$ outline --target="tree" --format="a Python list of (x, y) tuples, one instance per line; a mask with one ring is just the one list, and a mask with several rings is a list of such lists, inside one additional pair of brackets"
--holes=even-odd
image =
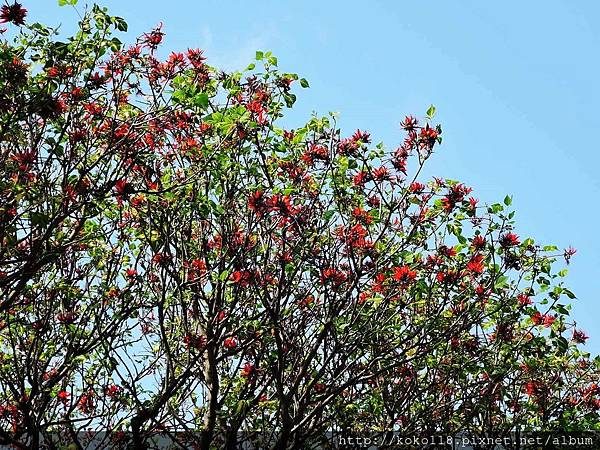
[(147, 448), (157, 433), (198, 448), (237, 448), (246, 440), (262, 447), (299, 448), (325, 444), (329, 431), (427, 434), (467, 432), (477, 435), (524, 429), (598, 429), (600, 359), (592, 360), (579, 346), (587, 336), (568, 321), (569, 307), (562, 299), (575, 297), (561, 282), (567, 270), (556, 271), (556, 259), (574, 254), (517, 237), (508, 196), (501, 205), (480, 206), (467, 186), (452, 180), (420, 181), (419, 172), (441, 142), (441, 127), (434, 124), (433, 106), (422, 121), (408, 115), (401, 124), (407, 137), (395, 151), (371, 142), (370, 134), (360, 130), (345, 138), (334, 117), (313, 117), (303, 126), (289, 131), (280, 126), (285, 110), (294, 105), (293, 85), (309, 86), (305, 79), (279, 71), (274, 55), (257, 51), (256, 61), (243, 72), (224, 73), (206, 64), (201, 50), (173, 53), (163, 62), (156, 54), (164, 33), (157, 27), (126, 48), (112, 33), (127, 30), (125, 21), (96, 6), (82, 16), (77, 34), (61, 42), (55, 30), (40, 24), (26, 24), (26, 10), (18, 3), (2, 7), (1, 19), (21, 27), (13, 42), (3, 41), (0, 48), (1, 270), (0, 329), (3, 442), (22, 448), (38, 448), (42, 441), (83, 446), (94, 430), (105, 445)]

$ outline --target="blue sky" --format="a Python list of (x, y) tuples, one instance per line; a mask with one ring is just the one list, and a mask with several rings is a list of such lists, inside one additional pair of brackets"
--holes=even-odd
[[(444, 128), (444, 143), (429, 165), (428, 174), (460, 180), (473, 187), (475, 195), (483, 202), (495, 203), (511, 193), (520, 235), (563, 248), (570, 244), (579, 250), (569, 269), (568, 283), (579, 299), (575, 302), (574, 317), (591, 337), (586, 348), (600, 354), (599, 300), (600, 248), (596, 226), (600, 218), (595, 201), (600, 197), (599, 156), (596, 134), (599, 120), (595, 107), (600, 103), (598, 49), (600, 29), (594, 26), (600, 18), (600, 3), (590, 0), (529, 2), (433, 1), (427, 2), (357, 1), (331, 2), (308, 0), (301, 1), (145, 0), (99, 0), (113, 14), (123, 16), (131, 26), (126, 41), (164, 21), (166, 49), (204, 48), (211, 64), (227, 69), (242, 69), (253, 59), (255, 50), (270, 50), (278, 57), (282, 70), (295, 72), (308, 79), (312, 88), (301, 91), (291, 120), (298, 125), (313, 112), (339, 111), (341, 128), (349, 132), (357, 128), (369, 130), (376, 141), (383, 141), (392, 148), (403, 139), (398, 124), (406, 114), (423, 115), (430, 103), (437, 106), (436, 118)], [(55, 0), (22, 0), (34, 19), (50, 24), (64, 23), (64, 29), (78, 17), (71, 8), (58, 8)]]

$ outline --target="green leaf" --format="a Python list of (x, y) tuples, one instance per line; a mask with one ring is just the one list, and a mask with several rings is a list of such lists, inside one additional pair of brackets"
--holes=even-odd
[(299, 82), (302, 88), (308, 88), (309, 86), (309, 82), (304, 78), (303, 78), (299, 80)]
[(261, 51), (256, 51), (256, 60), (260, 61), (261, 60), (264, 58), (264, 53)]
[(226, 281), (229, 277), (229, 272), (227, 269), (219, 274), (219, 280), (222, 281)]
[(507, 276), (499, 276), (495, 283), (495, 288), (501, 288), (505, 286), (507, 284), (508, 278)]
[(562, 336), (561, 336), (556, 339), (556, 343), (561, 353), (564, 353), (568, 348), (568, 341)]
[(565, 308), (565, 306), (561, 304), (557, 304), (554, 309), (559, 313), (565, 315), (569, 315), (569, 311)]
[(512, 197), (508, 195), (504, 198), (504, 203), (506, 206), (510, 206), (512, 203)]
[(430, 119), (434, 117), (436, 110), (435, 106), (432, 103), (428, 109), (426, 113), (427, 118), (431, 118)]
[(327, 222), (333, 217), (336, 211), (334, 210), (327, 210), (324, 214), (324, 221)]
[(114, 17), (113, 20), (115, 26), (118, 31), (127, 32), (128, 28), (128, 25), (124, 19), (119, 17)]
[(195, 96), (193, 100), (193, 103), (195, 106), (204, 108), (208, 106), (209, 103), (209, 99), (208, 95), (204, 93), (200, 93)]
[(43, 226), (47, 225), (49, 221), (49, 217), (46, 215), (42, 213), (32, 212), (30, 215), (30, 219), (32, 224), (35, 225), (39, 225)]
[(63, 6), (69, 5), (74, 6), (77, 4), (78, 0), (58, 0), (58, 5), (62, 7)]

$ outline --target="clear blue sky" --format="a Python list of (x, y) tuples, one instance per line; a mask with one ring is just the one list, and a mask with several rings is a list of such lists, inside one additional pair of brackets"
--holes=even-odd
[[(113, 14), (123, 16), (131, 26), (126, 42), (162, 21), (166, 32), (166, 49), (204, 48), (210, 63), (227, 69), (243, 69), (253, 58), (255, 50), (270, 50), (279, 58), (279, 67), (307, 78), (312, 88), (301, 91), (292, 119), (298, 125), (312, 112), (339, 111), (343, 130), (365, 129), (392, 148), (403, 139), (398, 124), (405, 114), (423, 115), (430, 103), (437, 105), (437, 119), (444, 127), (444, 143), (429, 165), (429, 174), (463, 181), (472, 187), (480, 201), (492, 203), (513, 194), (519, 235), (564, 248), (570, 244), (579, 250), (570, 267), (568, 283), (579, 298), (575, 303), (574, 316), (591, 337), (586, 348), (600, 354), (600, 284), (600, 245), (597, 228), (600, 216), (596, 202), (600, 195), (600, 159), (596, 134), (600, 128), (596, 107), (600, 103), (599, 74), (600, 1), (586, 0), (505, 1), (501, 2), (463, 1), (398, 2), (388, 1), (324, 1), (126, 0), (99, 0)], [(33, 19), (50, 24), (63, 23), (66, 31), (77, 16), (71, 8), (58, 8), (56, 0), (21, 0)]]

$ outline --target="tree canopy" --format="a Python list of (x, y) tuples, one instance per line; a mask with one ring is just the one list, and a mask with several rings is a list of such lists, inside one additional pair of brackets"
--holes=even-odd
[(226, 73), (209, 65), (201, 50), (189, 49), (160, 60), (157, 52), (164, 35), (159, 26), (126, 46), (116, 37), (128, 24), (97, 5), (85, 11), (74, 35), (63, 39), (53, 27), (27, 21), (27, 9), (17, 3), (2, 5), (0, 19), (9, 27), (0, 44), (0, 441), (18, 448), (70, 445), (82, 448), (99, 431), (104, 448), (152, 448), (151, 438), (162, 432), (185, 448), (239, 448), (246, 440), (261, 448), (308, 448), (326, 445), (327, 431), (388, 433), (395, 430), (414, 435), (463, 432), (477, 435), (524, 430), (599, 430), (599, 358), (594, 359), (580, 347), (588, 337), (568, 318), (574, 294), (562, 283), (573, 249), (560, 250), (517, 235), (509, 196), (501, 203), (482, 205), (465, 184), (447, 179), (422, 180), (419, 173), (443, 140), (432, 106), (422, 118), (408, 116), (400, 123), (405, 138), (394, 150), (375, 142), (366, 130), (344, 136), (335, 115), (311, 117), (303, 126), (287, 130), (282, 119), (308, 81), (280, 70), (276, 56), (262, 51), (244, 71)]

